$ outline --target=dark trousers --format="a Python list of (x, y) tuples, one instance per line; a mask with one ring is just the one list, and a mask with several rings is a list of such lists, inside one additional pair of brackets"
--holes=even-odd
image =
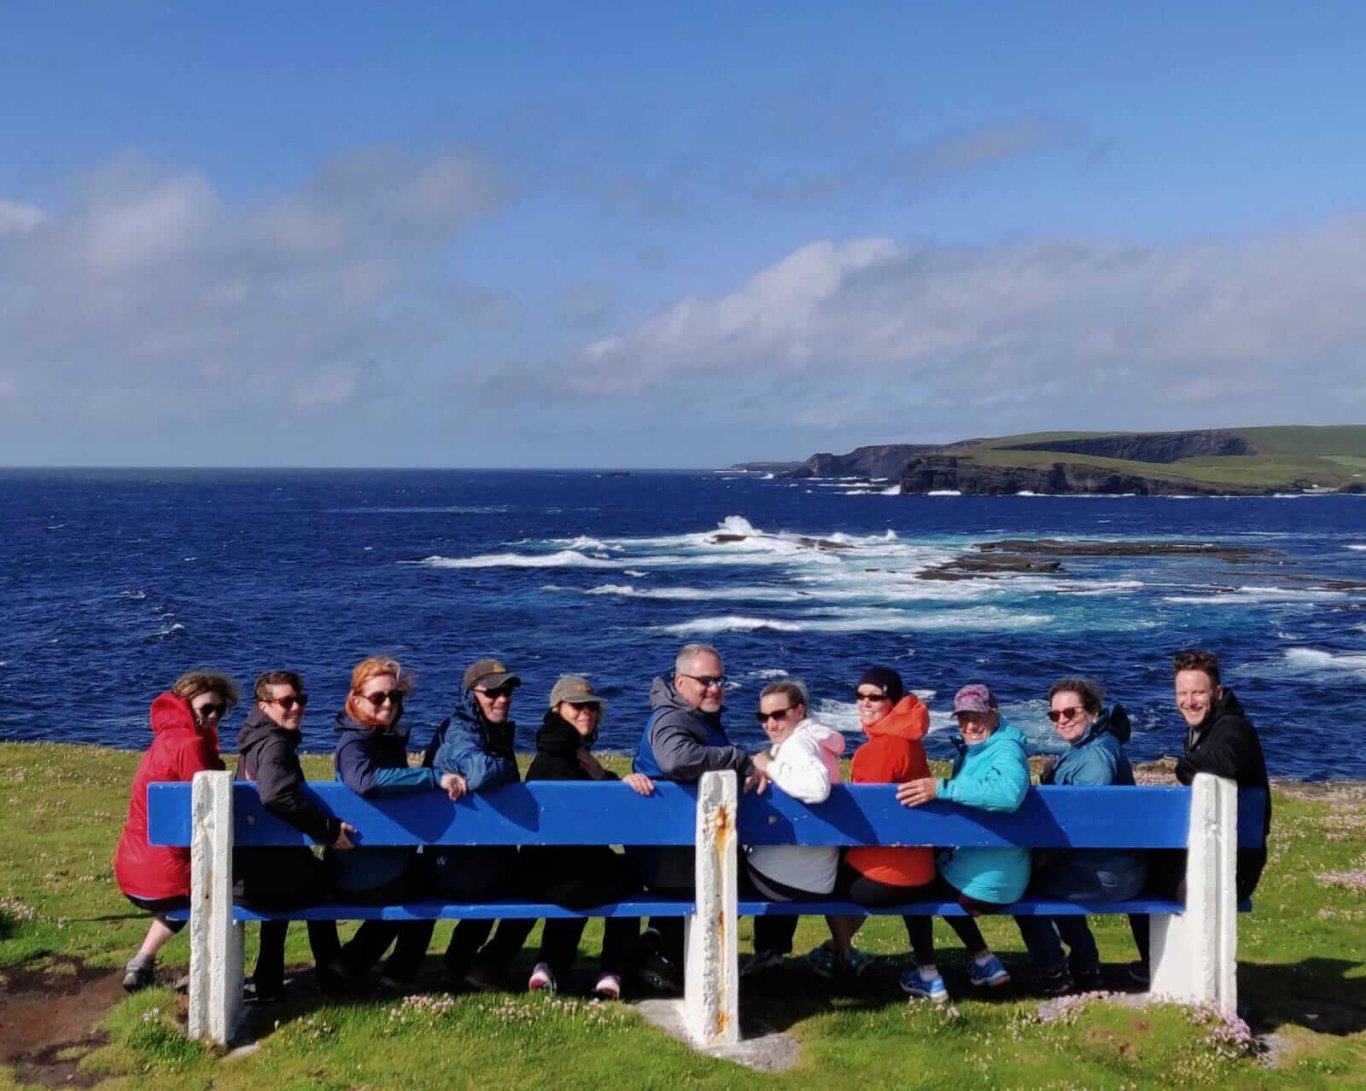
[[(831, 897), (829, 893), (805, 891), (776, 881), (754, 868), (747, 857), (742, 863), (740, 882), (742, 896), (777, 902), (794, 902), (815, 901)], [(771, 916), (761, 915), (754, 918), (754, 949), (756, 953), (763, 952), (791, 953), (800, 916), (794, 915)]]
[[(259, 951), (253, 975), (258, 993), (264, 995), (275, 994), (284, 983), (284, 955), (289, 921), (263, 921), (260, 927)], [(320, 980), (326, 976), (325, 967), (342, 953), (335, 921), (307, 921), (307, 927), (310, 947)]]
[[(426, 954), (435, 925), (434, 921), (398, 921), (368, 920), (363, 923), (349, 942), (342, 947), (340, 957), (342, 967), (348, 975), (358, 976), (368, 972), (393, 944), (393, 949), (381, 972), (387, 977), (406, 984), (416, 978)], [(427, 886), (416, 870), (405, 873), (398, 878), (368, 891), (345, 891), (345, 897), (356, 904), (377, 906), (401, 903), (423, 897)]]
[[(978, 900), (960, 892), (939, 875), (931, 883), (915, 887), (903, 887), (886, 884), (870, 879), (846, 865), (841, 866), (841, 885), (848, 900), (871, 907), (882, 907), (923, 900), (955, 900), (971, 915), (967, 917), (952, 916), (943, 918), (959, 938), (970, 955), (988, 948), (974, 917), (999, 912), (1005, 906)], [(935, 964), (936, 956), (933, 940), (933, 917), (919, 915), (906, 915), (902, 917), (916, 960), (922, 965)]]
[[(292, 847), (275, 849), (243, 849), (234, 854), (234, 868), (242, 883), (241, 903), (259, 909), (293, 909), (328, 901), (329, 891), (325, 865), (309, 849)], [(278, 992), (284, 978), (284, 954), (289, 921), (268, 921), (261, 924), (258, 959), (253, 975), (259, 994)], [(340, 955), (341, 949), (335, 921), (309, 921), (307, 925), (311, 951), (318, 971)]]
[[(638, 893), (641, 886), (624, 857), (607, 849), (593, 849), (566, 854), (562, 849), (553, 859), (527, 852), (518, 873), (518, 887), (523, 898), (548, 901), (572, 909), (586, 909), (622, 900)], [(557, 979), (570, 973), (587, 920), (583, 918), (556, 918), (545, 921), (538, 961), (547, 963)], [(600, 965), (602, 972), (626, 976), (634, 964), (640, 928), (638, 918), (607, 918), (604, 928), (604, 938)], [(480, 968), (489, 974), (503, 974), (522, 948), (536, 921), (532, 920), (507, 920), (500, 922), (497, 931), (477, 956)]]
[[(1186, 853), (1181, 851), (1156, 851), (1149, 854), (1148, 871), (1149, 892), (1155, 896), (1171, 898), (1182, 903), (1186, 901), (1185, 873), (1186, 867)], [(1236, 898), (1240, 901), (1250, 898), (1258, 885), (1266, 860), (1265, 849), (1255, 850), (1239, 850), (1237, 856), (1235, 888)], [(1150, 917), (1145, 914), (1129, 914), (1131, 930), (1141, 962), (1146, 966), (1150, 958)]]

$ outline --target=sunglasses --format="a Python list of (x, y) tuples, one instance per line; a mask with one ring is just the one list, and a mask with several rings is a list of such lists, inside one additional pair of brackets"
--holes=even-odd
[(723, 675), (715, 676), (703, 676), (681, 675), (695, 681), (705, 689), (710, 688), (724, 688), (727, 681), (727, 676)]
[(566, 702), (573, 711), (582, 710), (596, 714), (601, 712), (601, 704), (596, 702)]
[(1076, 717), (1084, 711), (1083, 706), (1072, 706), (1067, 708), (1052, 710), (1047, 711), (1048, 719), (1054, 723), (1057, 723), (1065, 719), (1069, 720)]
[(489, 698), (495, 700), (501, 697), (506, 697), (511, 699), (517, 686), (510, 684), (499, 687), (490, 689), (477, 688), (476, 692), (483, 694)]
[(781, 721), (786, 718), (788, 714), (797, 706), (788, 706), (788, 707), (767, 713), (761, 711), (756, 713), (756, 719), (761, 726), (771, 720)]
[(404, 696), (403, 691), (395, 689), (388, 691), (380, 691), (372, 694), (364, 693), (358, 694), (378, 709), (386, 704), (392, 704), (396, 706), (402, 703)]
[(197, 712), (200, 717), (206, 719), (212, 717), (217, 718), (222, 716), (227, 710), (228, 705), (219, 703), (206, 703), (198, 707)]
[(890, 701), (889, 697), (882, 693), (871, 693), (860, 691), (856, 691), (854, 696), (856, 701), (877, 702)]
[(296, 706), (301, 709), (305, 709), (310, 699), (306, 695), (301, 694), (297, 696), (287, 696), (266, 701), (265, 704), (277, 704), (286, 712), (292, 711)]

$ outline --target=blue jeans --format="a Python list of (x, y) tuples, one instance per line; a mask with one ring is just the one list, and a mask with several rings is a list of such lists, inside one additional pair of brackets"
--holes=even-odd
[[(1038, 854), (1029, 891), (1037, 897), (1082, 901), (1122, 901), (1135, 897), (1142, 889), (1147, 875), (1142, 856), (1099, 851)], [(1046, 969), (1060, 967), (1065, 961), (1063, 943), (1071, 950), (1067, 960), (1073, 972), (1095, 971), (1101, 965), (1095, 941), (1084, 916), (1057, 916), (1053, 917), (1016, 917), (1016, 922), (1034, 965)]]

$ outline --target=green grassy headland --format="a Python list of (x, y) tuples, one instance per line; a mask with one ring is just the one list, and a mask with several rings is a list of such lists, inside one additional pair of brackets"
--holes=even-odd
[[(161, 986), (126, 999), (113, 987), (99, 1035), (57, 1051), (80, 1085), (116, 1088), (296, 1088), (309, 1091), (350, 1088), (650, 1087), (785, 1088), (1140, 1088), (1168, 1086), (1247, 1088), (1341, 1088), (1366, 1086), (1366, 792), (1310, 786), (1277, 792), (1271, 859), (1252, 914), (1240, 918), (1240, 988), (1254, 1031), (1276, 1044), (1271, 1056), (1249, 1056), (1236, 1034), (1207, 1014), (1167, 1005), (1136, 1007), (1102, 1000), (1060, 1005), (1029, 995), (1027, 965), (1013, 921), (987, 917), (983, 930), (1021, 983), (1002, 998), (968, 998), (962, 950), (942, 923), (935, 933), (955, 1002), (946, 1009), (906, 1002), (895, 989), (895, 966), (908, 960), (905, 932), (897, 919), (874, 918), (859, 936), (859, 946), (881, 957), (887, 972), (843, 988), (830, 988), (794, 959), (768, 985), (743, 992), (745, 1017), (784, 1031), (798, 1042), (801, 1059), (789, 1070), (765, 1074), (699, 1055), (653, 1028), (628, 1005), (599, 1007), (571, 997), (530, 997), (519, 993), (447, 996), (437, 990), (439, 957), (451, 925), (439, 926), (425, 978), (433, 991), (421, 998), (325, 1000), (305, 990), (259, 1019), (260, 1049), (232, 1060), (182, 1037), (184, 998)], [(0, 743), (0, 1026), (23, 998), (60, 1006), (72, 981), (101, 969), (104, 986), (139, 943), (147, 922), (116, 890), (110, 866), (137, 754), (94, 747)], [(1114, 917), (1092, 920), (1110, 975), (1134, 956), (1126, 922)], [(0, 1089), (18, 1086), (36, 1070), (20, 1061), (0, 1069)], [(814, 946), (826, 933), (821, 920), (803, 919), (796, 951)], [(291, 929), (289, 961), (302, 967), (309, 959), (302, 927)], [(184, 936), (165, 949), (164, 966), (188, 962)], [(308, 758), (310, 777), (330, 778), (330, 758)], [(585, 938), (584, 951), (595, 954), (602, 934), (595, 922)], [(744, 921), (740, 943), (748, 952), (751, 938)]]

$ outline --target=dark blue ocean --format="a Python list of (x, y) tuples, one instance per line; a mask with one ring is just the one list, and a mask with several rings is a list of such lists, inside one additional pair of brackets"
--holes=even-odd
[[(809, 683), (817, 711), (830, 725), (853, 731), (852, 689), (862, 665), (890, 663), (929, 704), (937, 734), (956, 686), (985, 679), (999, 691), (1006, 717), (1049, 750), (1044, 691), (1064, 672), (1096, 676), (1133, 714), (1135, 759), (1179, 752), (1182, 728), (1171, 699), (1170, 653), (1195, 644), (1218, 651), (1232, 686), (1260, 728), (1273, 773), (1311, 778), (1366, 775), (1366, 592), (1331, 582), (1366, 580), (1366, 497), (1235, 499), (897, 497), (844, 482), (796, 482), (725, 473), (458, 471), (262, 471), (114, 470), (0, 472), (0, 738), (145, 746), (148, 701), (185, 669), (203, 664), (228, 670), (245, 686), (264, 669), (301, 670), (314, 699), (304, 725), (308, 749), (327, 749), (352, 664), (370, 652), (393, 652), (419, 675), (406, 715), (420, 744), (453, 704), (464, 665), (486, 653), (502, 657), (525, 680), (516, 705), (521, 747), (529, 750), (549, 688), (560, 672), (586, 672), (610, 701), (602, 738), (607, 749), (632, 749), (646, 714), (648, 685), (687, 640), (717, 644), (732, 680), (726, 703), (733, 737), (758, 744), (752, 712), (764, 681), (787, 671)], [(1275, 556), (1240, 565), (1212, 558), (1065, 558), (1063, 572), (942, 582), (917, 575), (980, 542), (1009, 536), (1197, 541), (1269, 548)], [(226, 750), (245, 712), (239, 707), (222, 731)], [(818, 548), (801, 537), (832, 539), (847, 549)]]

